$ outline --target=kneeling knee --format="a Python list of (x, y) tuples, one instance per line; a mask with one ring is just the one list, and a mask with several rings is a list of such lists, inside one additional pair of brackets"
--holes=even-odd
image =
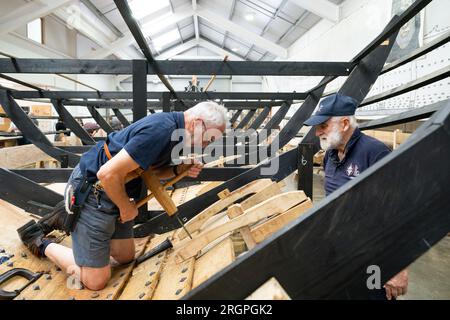
[(133, 252), (129, 252), (125, 254), (123, 253), (119, 255), (113, 256), (114, 260), (121, 264), (126, 264), (134, 260), (135, 256), (134, 251)]
[(111, 276), (111, 273), (109, 267), (108, 269), (102, 270), (94, 270), (96, 271), (88, 270), (83, 270), (82, 277), (82, 281), (83, 283), (88, 289), (96, 291), (105, 288)]

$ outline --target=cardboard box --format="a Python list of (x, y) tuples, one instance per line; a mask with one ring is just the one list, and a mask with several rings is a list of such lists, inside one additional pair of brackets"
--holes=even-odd
[(52, 114), (52, 107), (49, 105), (32, 105), (31, 108), (31, 113), (36, 116), (51, 116)]

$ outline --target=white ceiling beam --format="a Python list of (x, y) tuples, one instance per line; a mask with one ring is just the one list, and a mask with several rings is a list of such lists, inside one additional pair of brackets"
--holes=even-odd
[[(195, 37), (197, 41), (200, 39), (199, 29), (198, 20), (198, 15), (196, 14), (193, 15), (194, 25)], [(194, 13), (197, 9), (197, 0), (192, 0), (192, 6)]]
[(287, 58), (287, 50), (281, 46), (276, 44), (271, 41), (264, 38), (229, 20), (209, 10), (202, 7), (197, 4), (197, 9), (196, 13), (202, 18), (217, 26), (222, 29), (231, 33), (254, 45), (265, 49), (280, 58)]
[[(193, 15), (194, 11), (190, 5), (186, 5), (178, 10), (173, 14), (162, 16), (156, 17), (152, 21), (148, 16), (143, 18), (141, 23), (142, 25), (142, 30), (146, 29), (147, 30), (161, 30), (177, 23)], [(101, 59), (106, 57), (111, 54), (112, 54), (124, 47), (128, 46), (133, 43), (134, 39), (131, 32), (127, 31), (122, 38), (116, 40), (110, 43), (104, 48), (94, 51), (80, 58), (83, 59)], [(150, 20), (150, 22), (143, 24), (143, 22)], [(154, 14), (150, 15), (154, 17)]]
[(198, 15), (195, 14), (193, 17), (194, 21), (194, 26), (195, 36), (196, 40), (199, 40), (200, 39), (199, 30), (198, 19)]
[(307, 0), (290, 0), (295, 4), (300, 7), (317, 15), (318, 16), (328, 20), (335, 23), (339, 22), (340, 18), (340, 6), (333, 3), (327, 0), (313, 0), (315, 1)]
[(26, 37), (14, 32), (9, 33), (0, 37), (0, 48), (4, 48), (5, 52), (19, 58), (44, 58), (67, 59), (74, 58), (55, 49), (49, 47), (43, 44), (33, 41)]
[(0, 17), (0, 35), (3, 35), (13, 31), (30, 22), (38, 18), (48, 15), (60, 7), (65, 6), (75, 1), (73, 0), (41, 0), (39, 1), (33, 1), (21, 6), (15, 10), (12, 11), (7, 14)]
[(244, 59), (240, 57), (225, 49), (221, 48), (221, 47), (203, 39), (199, 39), (198, 45), (211, 51), (218, 54), (223, 57), (226, 55), (229, 57), (229, 60), (238, 61), (243, 61)]

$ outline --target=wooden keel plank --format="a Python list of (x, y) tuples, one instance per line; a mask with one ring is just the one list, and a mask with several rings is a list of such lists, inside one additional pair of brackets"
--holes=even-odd
[[(24, 290), (16, 299), (57, 300), (109, 300), (116, 299), (127, 281), (134, 267), (134, 262), (126, 265), (120, 265), (112, 267), (112, 276), (105, 288), (101, 290), (95, 291), (84, 288), (80, 290), (77, 276), (68, 276), (63, 271), (59, 271), (54, 265), (49, 273), (52, 279), (48, 279), (45, 275), (39, 279), (36, 283)], [(135, 240), (137, 251), (137, 256), (141, 255), (145, 249), (145, 245), (148, 240), (148, 237)], [(40, 290), (35, 290), (37, 284)]]
[[(134, 268), (132, 274), (123, 291), (118, 298), (120, 300), (144, 300), (151, 299), (159, 279), (163, 264), (166, 256), (166, 252), (164, 252), (143, 262)], [(173, 231), (162, 235), (157, 235), (150, 240), (144, 252), (145, 254), (164, 241), (168, 238), (172, 237)]]
[[(27, 269), (33, 272), (41, 272), (45, 274), (39, 278), (39, 279), (22, 291), (23, 292), (14, 299), (19, 300), (25, 300), (23, 299), (31, 300), (35, 298), (39, 293), (40, 295), (40, 290), (32, 289), (38, 285), (39, 289), (44, 288), (48, 285), (48, 273), (52, 277), (58, 273), (63, 273), (48, 259), (42, 259), (35, 256), (22, 244), (20, 244), (20, 249), (15, 252), (15, 259), (9, 261), (13, 262), (13, 268), (22, 268)], [(59, 244), (69, 247), (71, 246), (71, 240), (67, 237)], [(1, 268), (3, 265), (0, 267), (0, 271), (2, 274), (5, 270)]]
[(272, 215), (281, 213), (296, 205), (304, 200), (302, 191), (293, 191), (275, 196), (247, 210), (241, 215), (218, 227), (200, 234), (190, 241), (182, 248), (177, 252), (176, 257), (177, 261), (180, 262), (195, 256), (199, 251), (209, 243), (226, 233), (257, 222), (262, 219)]
[(290, 222), (294, 220), (311, 208), (312, 208), (313, 204), (308, 197), (307, 200), (292, 208), (284, 213), (280, 214), (257, 226), (251, 229), (252, 238), (258, 243), (262, 242), (265, 239), (277, 231)]
[(218, 272), (230, 264), (235, 260), (235, 256), (233, 244), (231, 238), (227, 237), (198, 259), (195, 261), (194, 272), (193, 277), (192, 288), (196, 287), (216, 273)]
[[(158, 283), (159, 279), (167, 252), (163, 252), (158, 255), (151, 258), (143, 262), (134, 269), (130, 278), (118, 299), (121, 300), (148, 300), (152, 298), (155, 289)], [(151, 239), (145, 251), (145, 253), (151, 250), (173, 234), (173, 231), (162, 235), (158, 235)]]
[(188, 259), (182, 263), (177, 264), (175, 261), (174, 251), (170, 251), (167, 258), (167, 262), (164, 267), (152, 299), (155, 300), (176, 300), (182, 298), (185, 294), (191, 290), (192, 281), (194, 270), (194, 264), (195, 260), (194, 258)]

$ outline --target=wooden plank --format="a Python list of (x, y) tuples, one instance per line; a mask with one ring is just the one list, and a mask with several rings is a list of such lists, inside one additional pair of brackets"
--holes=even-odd
[(196, 287), (216, 273), (218, 272), (233, 262), (235, 258), (233, 243), (231, 238), (227, 237), (205, 254), (195, 261), (193, 279), (192, 288)]
[(239, 229), (239, 230), (248, 249), (249, 250), (253, 249), (256, 245), (257, 243), (253, 237), (249, 226), (245, 226)]
[(162, 184), (160, 183), (159, 179), (156, 175), (148, 170), (142, 173), (141, 177), (147, 187), (158, 201), (169, 216), (171, 216), (177, 212), (177, 208), (175, 204), (172, 199), (166, 191)]
[[(199, 232), (193, 235), (194, 237), (201, 233), (208, 231), (226, 223), (231, 220), (230, 219), (227, 214), (227, 210), (223, 212), (218, 214), (210, 218), (202, 227)], [(228, 232), (211, 242), (206, 246), (199, 252), (198, 257), (200, 257), (216, 246), (216, 245), (222, 241), (226, 238), (232, 235), (232, 233)], [(177, 245), (177, 250), (183, 247), (186, 242)], [(191, 240), (186, 238), (185, 240)]]
[(199, 251), (209, 243), (226, 233), (257, 222), (262, 219), (272, 215), (281, 213), (296, 205), (304, 200), (302, 191), (293, 191), (278, 195), (277, 195), (247, 210), (241, 215), (220, 226), (208, 231), (202, 233), (190, 241), (184, 247), (180, 249), (176, 255), (177, 261), (180, 262), (195, 256)]
[(245, 200), (240, 203), (244, 211), (268, 199), (269, 198), (281, 193), (282, 193), (281, 187), (280, 183), (273, 182), (273, 183), (267, 186), (267, 187), (260, 191), (256, 193), (252, 196)]
[(211, 217), (203, 224), (199, 230), (199, 232), (203, 232), (207, 230), (209, 230), (216, 227), (217, 226), (229, 221), (230, 220), (227, 214), (227, 211), (224, 211)]
[[(259, 179), (254, 181), (253, 181), (242, 187), (232, 192), (231, 192), (229, 196), (214, 203), (205, 209), (187, 223), (186, 222), (186, 227), (189, 231), (191, 233), (198, 230), (208, 218), (218, 213), (223, 210), (236, 201), (246, 196), (257, 192), (263, 189), (273, 182), (269, 179)], [(186, 233), (183, 229), (179, 234), (180, 239), (183, 239), (187, 237)]]
[(9, 168), (18, 168), (34, 164), (38, 161), (55, 160), (34, 145), (30, 144), (28, 145), (18, 146), (14, 147), (2, 148), (0, 150), (0, 167)]
[(411, 134), (407, 133), (399, 132), (376, 130), (365, 130), (364, 133), (379, 140), (388, 146), (393, 147), (394, 147), (394, 141), (396, 144), (400, 144), (404, 142), (409, 138)]
[[(131, 276), (119, 298), (119, 300), (148, 300), (152, 298), (154, 291), (157, 286), (167, 252), (164, 252), (143, 262), (134, 268)], [(169, 232), (169, 233), (158, 235), (151, 239), (145, 251), (145, 253), (151, 250), (162, 242), (168, 237), (172, 236), (174, 232)]]
[[(79, 289), (79, 283), (75, 276), (67, 276), (64, 272), (60, 271), (53, 265), (49, 273), (50, 279), (45, 276), (42, 277), (31, 286), (24, 290), (16, 299), (55, 300), (65, 300), (69, 299), (74, 300), (109, 300), (116, 299), (130, 276), (134, 266), (134, 263), (123, 265), (117, 265), (112, 268), (112, 276), (105, 288), (98, 291), (93, 291), (86, 288)], [(135, 239), (136, 251), (136, 255), (139, 256), (144, 252), (148, 238)], [(39, 290), (35, 290), (36, 286), (39, 286)]]
[(1, 237), (0, 248), (1, 249), (12, 251), (20, 250), (21, 246), (21, 243), (16, 230), (23, 225), (34, 218), (23, 210), (5, 201), (0, 199), (0, 233)]
[(194, 185), (188, 187), (175, 189), (172, 195), (172, 199), (177, 206), (181, 205), (186, 202), (196, 197), (198, 192), (202, 187), (202, 185)]
[(181, 263), (177, 264), (175, 261), (174, 251), (168, 253), (167, 262), (164, 267), (157, 286), (152, 299), (157, 300), (174, 300), (179, 299), (184, 296), (187, 292), (191, 290), (192, 281), (194, 270), (194, 265), (195, 259), (191, 258)]
[(297, 218), (312, 207), (313, 205), (309, 197), (307, 200), (292, 208), (284, 213), (278, 215), (259, 225), (251, 229), (251, 233), (253, 238), (257, 244), (261, 242), (272, 234), (277, 231), (290, 222)]
[(325, 151), (321, 150), (319, 150), (313, 157), (313, 161), (314, 165), (322, 166), (323, 165), (323, 161), (325, 153)]
[[(0, 266), (0, 273), (4, 273), (4, 272), (13, 268), (22, 268), (27, 269), (33, 272), (37, 272), (50, 273), (53, 268), (54, 268), (54, 264), (48, 259), (40, 259), (36, 257), (22, 244), (17, 237), (17, 242), (16, 249), (13, 253), (14, 257), (9, 260), (8, 263), (13, 263), (13, 265), (9, 265), (5, 263)], [(5, 289), (10, 290), (14, 288), (18, 288), (27, 282), (23, 279), (17, 280), (19, 281), (14, 281)], [(24, 290), (16, 299), (22, 299), (22, 294), (29, 289), (33, 296), (36, 295), (36, 291), (32, 289), (33, 286), (44, 279), (45, 275), (39, 279), (31, 286)], [(70, 239), (66, 238), (60, 244), (66, 245), (70, 245)]]
[[(249, 250), (253, 249), (256, 245), (256, 243), (252, 236), (251, 231), (249, 226), (247, 225), (238, 229), (248, 249)], [(234, 204), (228, 208), (227, 212), (228, 218), (232, 219), (243, 214), (244, 212), (243, 208), (242, 208), (241, 204)]]
[(199, 196), (213, 189), (223, 183), (223, 181), (210, 181), (212, 182), (207, 182), (202, 184), (202, 188), (197, 192), (196, 196)]
[[(163, 209), (162, 207), (155, 198), (152, 198), (152, 199), (148, 201), (147, 208), (147, 210), (152, 211), (162, 211)], [(173, 192), (173, 190), (168, 190), (167, 192), (172, 198)]]
[(205, 168), (219, 167), (223, 167), (225, 162), (228, 162), (238, 158), (242, 156), (240, 155), (234, 155), (225, 157), (221, 156), (218, 160), (215, 160), (205, 164), (204, 167)]
[(284, 289), (276, 279), (275, 277), (272, 277), (260, 287), (245, 299), (248, 300), (291, 300), (291, 299)]

